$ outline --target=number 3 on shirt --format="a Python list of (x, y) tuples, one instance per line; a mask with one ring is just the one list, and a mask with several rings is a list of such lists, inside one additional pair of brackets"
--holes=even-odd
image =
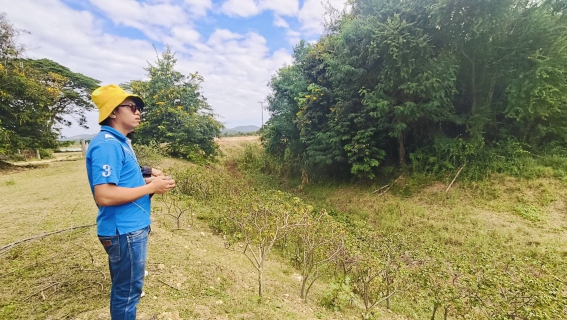
[(109, 177), (111, 174), (111, 169), (110, 165), (106, 165), (108, 164), (104, 165), (103, 164), (103, 168), (104, 172), (102, 172), (102, 176), (105, 177)]

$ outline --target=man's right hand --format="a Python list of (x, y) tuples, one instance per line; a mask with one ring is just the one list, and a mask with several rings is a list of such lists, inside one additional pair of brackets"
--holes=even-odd
[(148, 185), (152, 186), (154, 195), (155, 194), (163, 194), (171, 190), (175, 187), (175, 181), (169, 177), (163, 176), (156, 176)]

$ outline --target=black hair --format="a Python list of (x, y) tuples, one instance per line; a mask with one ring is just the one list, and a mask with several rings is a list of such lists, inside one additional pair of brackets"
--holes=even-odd
[(107, 117), (106, 119), (101, 122), (100, 123), (101, 126), (109, 126), (110, 124), (110, 117)]
[(109, 126), (110, 126), (110, 115), (113, 114), (116, 108), (114, 109), (113, 109), (109, 116), (101, 122), (99, 123), (102, 127), (102, 125)]

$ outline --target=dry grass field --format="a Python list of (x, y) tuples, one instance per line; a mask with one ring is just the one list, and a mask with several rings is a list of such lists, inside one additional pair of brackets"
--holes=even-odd
[[(38, 168), (26, 168), (22, 171), (6, 171), (0, 177), (0, 222), (3, 227), (0, 238), (0, 319), (108, 319), (109, 274), (105, 254), (96, 237), (95, 219), (97, 210), (89, 190), (83, 160), (76, 156), (69, 161), (51, 161)], [(312, 290), (312, 302), (306, 304), (299, 299), (298, 272), (275, 256), (269, 261), (265, 277), (266, 296), (262, 304), (258, 303), (257, 288), (257, 274), (248, 260), (238, 251), (225, 249), (223, 239), (212, 234), (207, 224), (195, 218), (192, 225), (186, 224), (183, 230), (174, 230), (174, 222), (161, 206), (159, 196), (155, 196), (152, 229), (149, 241), (148, 268), (149, 273), (144, 288), (146, 295), (141, 301), (138, 310), (138, 319), (359, 319), (361, 309), (354, 307), (344, 313), (332, 312), (318, 305), (316, 299), (324, 289), (319, 283)], [(222, 148), (237, 148), (242, 141), (257, 140), (253, 137), (237, 137), (221, 141)], [(384, 310), (383, 319), (398, 318)], [(195, 208), (193, 213), (198, 218), (203, 208)], [(36, 238), (7, 247), (7, 245), (34, 237)], [(42, 237), (36, 237), (58, 231), (62, 232)], [(62, 231), (77, 226), (83, 226), (74, 230)], [(70, 155), (57, 155), (58, 160)]]
[[(79, 153), (56, 154), (55, 159), (14, 167), (0, 167), (0, 221), (3, 227), (0, 240), (0, 319), (108, 319), (109, 276), (105, 253), (98, 242), (94, 225), (97, 210), (89, 189), (83, 160)], [(466, 250), (496, 250), (507, 255), (545, 260), (547, 270), (552, 271), (560, 279), (567, 279), (567, 275), (561, 263), (567, 255), (567, 191), (564, 181), (549, 177), (527, 180), (495, 175), (492, 180), (462, 186), (457, 182), (446, 195), (444, 183), (436, 182), (408, 196), (396, 187), (384, 195), (373, 192), (381, 186), (307, 184), (293, 190), (307, 201), (360, 218), (383, 230), (407, 230), (417, 235), (425, 242), (442, 243), (447, 255), (460, 256)], [(326, 284), (317, 282), (311, 291), (309, 303), (303, 303), (299, 297), (299, 272), (276, 254), (270, 255), (265, 276), (265, 300), (258, 304), (257, 273), (238, 246), (228, 250), (223, 239), (212, 233), (206, 221), (200, 219), (211, 213), (207, 203), (195, 204), (191, 211), (193, 218), (184, 217), (180, 231), (174, 219), (169, 215), (160, 195), (153, 199), (152, 229), (148, 257), (148, 275), (144, 288), (146, 295), (141, 301), (138, 311), (139, 319), (360, 319), (363, 312), (359, 300), (342, 312), (333, 312), (319, 305), (318, 301), (327, 289)], [(259, 144), (259, 137), (246, 136), (219, 139), (218, 143), (229, 161), (245, 143)], [(397, 301), (397, 311), (421, 319), (423, 314), (417, 315), (411, 302)], [(189, 166), (180, 160), (164, 159), (160, 165), (166, 172), (175, 166)], [(379, 308), (375, 319), (404, 319), (400, 316)], [(244, 179), (243, 173), (228, 175), (235, 179)], [(214, 170), (226, 170), (220, 163)]]
[(243, 145), (250, 143), (260, 143), (260, 136), (237, 136), (235, 137), (224, 137), (217, 140), (221, 150), (225, 155), (232, 154), (237, 151), (241, 149)]

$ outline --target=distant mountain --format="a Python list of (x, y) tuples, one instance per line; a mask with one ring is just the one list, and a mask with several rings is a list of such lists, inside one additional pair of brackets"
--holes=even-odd
[(246, 133), (255, 132), (259, 130), (260, 128), (254, 125), (248, 125), (246, 126), (239, 126), (232, 128), (227, 128), (223, 130), (223, 133), (229, 134), (242, 133)]
[(85, 140), (91, 140), (98, 134), (96, 133), (92, 134), (84, 134), (67, 137), (60, 138), (59, 140), (62, 141), (79, 141), (84, 139)]

